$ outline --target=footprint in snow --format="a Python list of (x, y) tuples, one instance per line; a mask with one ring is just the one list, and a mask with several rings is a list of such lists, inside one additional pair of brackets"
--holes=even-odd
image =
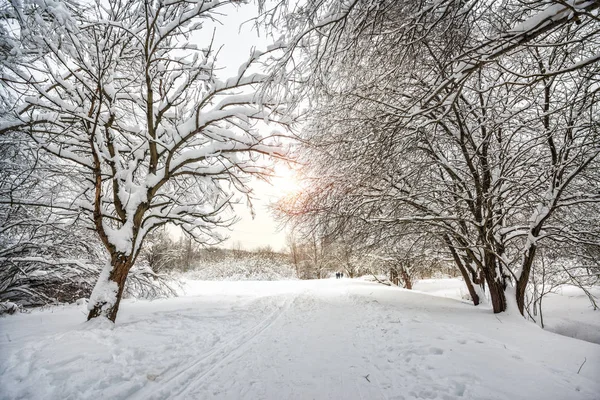
[(454, 385), (455, 385), (454, 389), (454, 393), (456, 396), (463, 397), (465, 393), (466, 389), (466, 385), (462, 383), (458, 382), (455, 382)]
[(442, 355), (444, 352), (444, 350), (440, 348), (434, 347), (433, 347), (429, 349), (430, 354), (438, 355)]

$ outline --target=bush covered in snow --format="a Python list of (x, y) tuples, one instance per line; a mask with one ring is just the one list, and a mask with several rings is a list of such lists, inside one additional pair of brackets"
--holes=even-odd
[[(7, 212), (10, 218), (2, 222), (0, 227), (6, 227), (0, 236), (0, 304), (0, 314), (11, 313), (26, 308), (57, 304), (72, 303), (80, 299), (89, 297), (107, 256), (103, 251), (97, 238), (78, 224), (70, 224), (52, 220), (44, 226), (36, 226), (32, 224), (15, 224), (10, 222), (20, 214)], [(173, 295), (173, 291), (161, 274), (155, 273), (146, 263), (142, 262), (131, 270), (124, 292), (126, 297), (151, 298)], [(29, 211), (20, 208), (22, 222), (24, 215), (33, 218)]]
[(42, 259), (37, 260), (33, 259), (25, 263), (25, 259), (15, 263), (4, 262), (0, 274), (1, 278), (0, 289), (0, 301), (12, 301), (23, 307), (40, 306), (53, 303), (71, 303), (80, 298), (89, 296), (96, 278), (98, 269), (91, 265), (80, 262), (67, 260), (55, 262)]
[(247, 253), (242, 256), (227, 256), (221, 259), (203, 261), (195, 265), (194, 268), (186, 273), (187, 278), (202, 280), (280, 280), (297, 279), (296, 273), (294, 268), (287, 260), (285, 256), (275, 254), (271, 256), (266, 256), (260, 253)]
[[(79, 299), (89, 297), (102, 267), (100, 263), (88, 263), (78, 260), (55, 260), (40, 258), (29, 258), (31, 259), (4, 260), (0, 266), (0, 301), (3, 305), (0, 309), (0, 314), (11, 313), (25, 308), (42, 306), (52, 304), (74, 303)], [(129, 275), (125, 289), (125, 297), (146, 298), (156, 298), (175, 294), (173, 288), (168, 284), (163, 275), (156, 274), (147, 267), (142, 265), (134, 267)]]

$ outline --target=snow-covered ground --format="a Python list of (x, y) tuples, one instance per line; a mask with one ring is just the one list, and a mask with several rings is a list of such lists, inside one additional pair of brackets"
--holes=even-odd
[[(544, 326), (545, 329), (559, 334), (595, 343), (600, 344), (600, 310), (594, 310), (587, 296), (579, 287), (565, 285), (556, 289), (556, 291), (545, 295), (542, 302)], [(417, 281), (413, 290), (442, 297), (453, 298), (459, 300), (464, 299), (468, 292), (462, 280), (458, 278), (450, 279), (429, 279)], [(600, 286), (588, 289), (596, 298), (600, 298)], [(540, 316), (534, 316), (538, 322)]]
[[(187, 297), (154, 301), (124, 301), (116, 325), (103, 321), (84, 323), (84, 305), (55, 308), (0, 319), (0, 399), (336, 399), (558, 399), (600, 399), (600, 345), (551, 333), (510, 314), (493, 315), (487, 307), (474, 307), (465, 302), (363, 281), (330, 279), (319, 281), (230, 282), (187, 282)], [(425, 291), (426, 281), (416, 288)]]

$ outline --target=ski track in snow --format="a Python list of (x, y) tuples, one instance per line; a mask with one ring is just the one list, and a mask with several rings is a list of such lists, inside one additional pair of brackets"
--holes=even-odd
[(190, 387), (195, 387), (201, 384), (209, 374), (223, 365), (229, 365), (237, 360), (240, 356), (244, 354), (245, 350), (260, 334), (271, 326), (283, 312), (289, 308), (292, 300), (286, 299), (283, 304), (256, 325), (218, 346), (214, 349), (202, 355), (197, 359), (182, 368), (175, 371), (162, 381), (160, 389), (157, 391), (153, 388), (149, 388), (141, 391), (132, 396), (132, 399), (158, 399), (170, 397), (178, 397), (190, 390)]
[[(344, 279), (301, 282), (209, 282), (200, 284), (201, 295), (156, 301), (124, 301), (116, 326), (106, 322), (82, 323), (84, 316), (80, 308), (71, 306), (0, 319), (0, 399), (391, 399), (398, 400), (421, 399), (459, 400), (574, 399), (599, 400), (600, 346), (547, 332), (511, 314), (494, 315), (484, 307), (475, 308), (467, 303), (370, 283)], [(587, 361), (577, 375), (584, 356)]]

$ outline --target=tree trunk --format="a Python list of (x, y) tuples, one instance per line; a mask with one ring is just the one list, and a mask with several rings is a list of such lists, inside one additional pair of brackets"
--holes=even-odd
[(521, 314), (524, 315), (526, 289), (529, 281), (529, 278), (534, 259), (536, 254), (537, 246), (531, 245), (526, 254), (527, 254), (523, 262), (521, 273), (517, 281), (516, 286), (516, 297), (518, 308)]
[(498, 313), (506, 311), (507, 306), (505, 292), (505, 287), (502, 276), (498, 276), (496, 269), (494, 254), (486, 251), (485, 260), (484, 276), (488, 287), (493, 308), (493, 313)]
[(467, 287), (468, 291), (475, 306), (479, 305), (481, 300), (480, 300), (479, 296), (476, 291), (470, 275), (466, 269), (462, 264), (462, 261), (458, 260), (457, 265), (460, 272)]
[(390, 268), (390, 280), (394, 285), (399, 286), (399, 280), (397, 270), (394, 268)]
[(400, 270), (403, 282), (404, 282), (404, 288), (407, 289), (412, 290), (412, 281), (410, 276), (404, 267), (401, 267), (401, 270)]
[(494, 313), (498, 313), (506, 311), (507, 306), (505, 294), (503, 284), (495, 280), (487, 282)]
[(115, 322), (127, 277), (132, 264), (128, 257), (119, 257), (111, 263), (112, 269), (109, 275), (109, 282), (113, 282), (117, 284), (118, 288), (115, 301), (112, 306), (107, 306), (107, 302), (96, 303), (89, 313), (87, 319), (88, 321), (99, 316), (104, 316), (113, 322)]
[(466, 285), (474, 305), (476, 306), (480, 304), (480, 299), (474, 287), (470, 274), (469, 274), (456, 250), (452, 245), (450, 239), (445, 235), (445, 240), (452, 255), (456, 265), (460, 272)]

